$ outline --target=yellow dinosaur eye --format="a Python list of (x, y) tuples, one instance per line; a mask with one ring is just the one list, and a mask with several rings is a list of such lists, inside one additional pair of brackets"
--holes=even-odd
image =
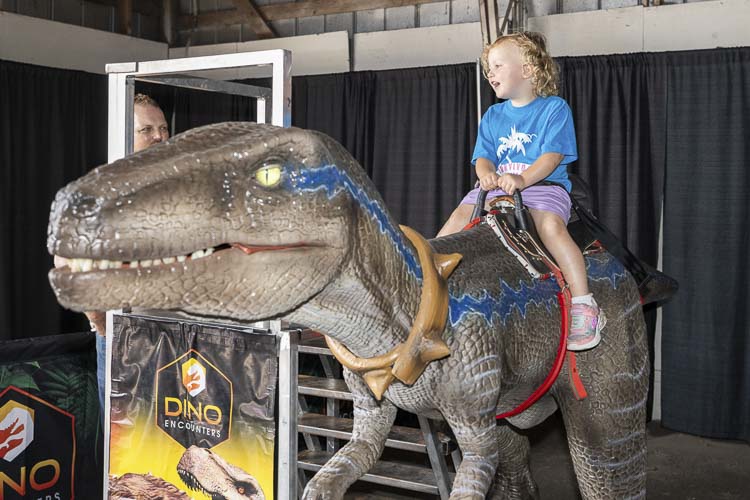
[(267, 165), (257, 170), (255, 174), (255, 178), (260, 185), (266, 187), (272, 187), (279, 183), (281, 179), (281, 166), (277, 164), (270, 164), (272, 165)]

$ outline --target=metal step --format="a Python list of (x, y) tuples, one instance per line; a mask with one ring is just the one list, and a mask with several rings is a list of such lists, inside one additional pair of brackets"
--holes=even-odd
[[(353, 426), (353, 420), (345, 418), (340, 418), (313, 413), (303, 413), (298, 420), (298, 430), (303, 433), (340, 439), (351, 440)], [(393, 426), (385, 445), (387, 447), (421, 453), (427, 453), (424, 436), (421, 430), (417, 428), (398, 426)], [(438, 432), (438, 451), (443, 455), (449, 455), (456, 446), (448, 436)]]
[(298, 375), (298, 390), (299, 394), (327, 398), (343, 400), (354, 400), (344, 380), (340, 379), (324, 378), (306, 375)]
[[(439, 493), (433, 469), (408, 464), (378, 461), (369, 472), (359, 479), (362, 481), (404, 489), (413, 491), (438, 495)], [(298, 456), (298, 467), (304, 470), (317, 472), (334, 454), (321, 451), (312, 451), (308, 450), (301, 452)]]

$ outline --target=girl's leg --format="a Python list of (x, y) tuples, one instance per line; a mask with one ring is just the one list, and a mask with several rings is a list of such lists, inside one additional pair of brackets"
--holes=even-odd
[(439, 232), (436, 237), (441, 237), (456, 233), (462, 230), (470, 221), (474, 206), (470, 204), (460, 204), (453, 212), (446, 223)]
[(555, 213), (539, 210), (529, 209), (540, 237), (562, 271), (569, 285), (573, 297), (587, 295), (589, 291), (584, 260), (580, 250), (569, 234), (563, 220)]
[(569, 234), (563, 220), (559, 215), (547, 211), (529, 209), (533, 218), (538, 232), (544, 244), (556, 261), (570, 287), (573, 298), (571, 310), (571, 326), (568, 341), (568, 349), (578, 351), (592, 348), (599, 344), (601, 338), (600, 333), (606, 322), (606, 318), (599, 308), (589, 291), (584, 259), (580, 250)]

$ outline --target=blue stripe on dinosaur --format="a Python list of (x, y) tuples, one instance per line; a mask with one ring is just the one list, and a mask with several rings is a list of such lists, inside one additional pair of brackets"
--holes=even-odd
[(628, 274), (621, 262), (607, 253), (588, 255), (585, 260), (586, 261), (587, 273), (590, 279), (596, 281), (607, 280), (610, 282), (613, 289), (617, 289), (618, 283), (625, 278)]
[(365, 211), (378, 221), (380, 231), (390, 239), (396, 249), (403, 257), (408, 269), (418, 280), (422, 279), (421, 267), (417, 264), (418, 260), (410, 247), (405, 244), (403, 233), (390, 223), (386, 210), (378, 201), (371, 198), (366, 191), (349, 177), (347, 173), (333, 165), (326, 165), (317, 168), (294, 170), (289, 167), (285, 168), (283, 187), (289, 192), (312, 192), (324, 190), (329, 200), (336, 196), (344, 189), (349, 192), (353, 199), (358, 202)]
[(559, 289), (554, 279), (533, 281), (530, 287), (526, 281), (519, 281), (520, 287), (516, 290), (504, 281), (500, 280), (502, 293), (498, 297), (492, 296), (485, 290), (479, 298), (464, 293), (461, 297), (449, 296), (449, 319), (452, 326), (456, 326), (467, 314), (478, 313), (486, 320), (488, 324), (492, 325), (495, 319), (495, 315), (499, 316), (500, 320), (504, 325), (508, 316), (512, 313), (514, 308), (518, 310), (524, 318), (528, 304), (536, 304), (545, 305), (549, 311), (551, 306), (557, 302), (556, 293)]
[[(482, 316), (489, 325), (493, 325), (496, 315), (504, 325), (508, 317), (516, 308), (524, 318), (528, 304), (545, 305), (548, 311), (557, 301), (558, 286), (553, 278), (545, 280), (536, 280), (530, 283), (521, 280), (517, 290), (504, 281), (500, 280), (501, 292), (500, 296), (492, 296), (485, 290), (479, 298), (466, 294), (459, 297), (451, 295), (449, 299), (449, 319), (452, 326), (456, 326), (467, 314), (476, 313)], [(609, 280), (615, 290), (619, 282), (627, 276), (625, 269), (618, 260), (607, 254), (597, 254), (586, 258), (587, 271), (591, 280)]]

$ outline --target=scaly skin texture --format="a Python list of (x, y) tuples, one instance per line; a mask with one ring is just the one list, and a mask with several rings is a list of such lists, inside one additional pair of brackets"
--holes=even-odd
[(200, 491), (215, 500), (265, 500), (265, 495), (257, 480), (242, 469), (227, 462), (221, 457), (210, 450), (191, 445), (183, 454), (177, 466), (178, 475), (189, 488)]
[(110, 475), (108, 497), (113, 500), (188, 500), (191, 498), (172, 484), (158, 477), (148, 474), (142, 474), (128, 473), (118, 477)]
[[(96, 170), (61, 190), (52, 207), (48, 242), (49, 252), (65, 257), (124, 261), (168, 258), (159, 266), (74, 272), (66, 267), (50, 271), (51, 283), (62, 305), (77, 310), (102, 310), (133, 306), (182, 310), (192, 314), (254, 321), (279, 316), (314, 328), (338, 340), (359, 357), (382, 355), (406, 339), (420, 300), (422, 271), (414, 249), (388, 214), (382, 200), (361, 168), (342, 147), (321, 133), (244, 123), (226, 123), (192, 130), (165, 143)], [(340, 499), (348, 487), (372, 466), (381, 453), (397, 407), (432, 418), (445, 418), (455, 434), (465, 457), (454, 480), (451, 498), (536, 498), (538, 494), (528, 468), (529, 442), (505, 423), (497, 424), (494, 415), (518, 405), (542, 382), (553, 362), (559, 338), (560, 316), (554, 281), (534, 281), (485, 225), (430, 242), (436, 253), (463, 253), (463, 259), (448, 281), (450, 312), (443, 334), (451, 356), (432, 363), (412, 386), (394, 382), (378, 403), (357, 374), (345, 373), (355, 401), (354, 436), (307, 484), (304, 499)], [(583, 498), (641, 498), (645, 496), (645, 405), (648, 375), (645, 329), (636, 285), (619, 263), (605, 253), (587, 257), (590, 287), (609, 320), (599, 347), (578, 355), (578, 366), (590, 397), (578, 402), (568, 384), (567, 366), (547, 396), (510, 422), (523, 429), (539, 423), (559, 406), (563, 414)], [(173, 263), (169, 258), (221, 245), (211, 256)], [(279, 165), (272, 175), (262, 168)]]

